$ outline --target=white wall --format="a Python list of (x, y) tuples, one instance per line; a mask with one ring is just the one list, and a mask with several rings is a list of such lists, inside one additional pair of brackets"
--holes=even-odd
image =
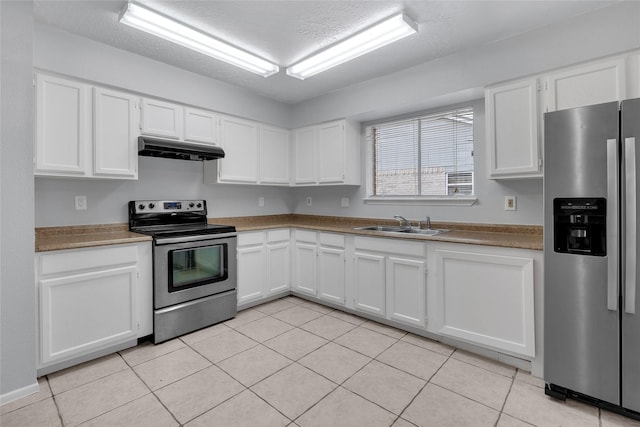
[(0, 6), (0, 85), (1, 98), (0, 115), (0, 207), (0, 233), (1, 237), (0, 252), (0, 401), (12, 400), (37, 390), (35, 362), (36, 358), (35, 322), (34, 249), (34, 214), (32, 160), (33, 118), (32, 52), (33, 38), (33, 11), (31, 2), (19, 2), (1, 1)]
[[(127, 223), (127, 202), (133, 200), (174, 198), (179, 199), (206, 199), (210, 217), (217, 217), (278, 214), (293, 212), (293, 196), (288, 188), (239, 185), (203, 184), (203, 162), (147, 157), (139, 157), (139, 177), (137, 181), (46, 178), (35, 178), (35, 193), (36, 209), (35, 222), (38, 227), (52, 226), (121, 223)], [(73, 198), (77, 195), (87, 195), (88, 210), (84, 211), (75, 211)], [(265, 197), (265, 207), (258, 207), (258, 197)]]

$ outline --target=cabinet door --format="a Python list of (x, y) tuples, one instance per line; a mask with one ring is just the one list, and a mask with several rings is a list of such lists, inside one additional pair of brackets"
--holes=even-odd
[(309, 184), (316, 183), (316, 174), (315, 170), (316, 156), (316, 129), (312, 127), (295, 130), (295, 141), (294, 148), (295, 156), (294, 163), (295, 175), (294, 180), (295, 184)]
[(130, 178), (137, 179), (137, 140), (139, 133), (139, 116), (136, 104), (139, 98), (126, 93), (118, 92), (100, 88), (94, 88), (94, 175), (107, 177)]
[(290, 179), (290, 174), (289, 170), (290, 162), (290, 133), (288, 130), (264, 126), (261, 126), (260, 139), (260, 183), (283, 184), (288, 186)]
[(222, 183), (226, 181), (233, 182), (245, 182), (256, 183), (258, 178), (258, 125), (254, 122), (225, 116), (221, 119), (220, 128), (220, 142), (225, 152), (225, 158), (218, 160), (218, 167), (219, 179)]
[(388, 316), (390, 319), (421, 327), (425, 327), (425, 261), (420, 259), (416, 259), (393, 256), (388, 257), (387, 274), (387, 286)]
[(37, 74), (36, 101), (36, 122), (35, 175), (46, 175), (86, 176), (90, 174), (90, 164), (87, 160), (90, 156), (91, 131), (90, 100), (90, 87), (84, 84), (49, 76)]
[(385, 302), (386, 262), (384, 256), (356, 250), (354, 260), (355, 283), (354, 308), (358, 310), (380, 316), (385, 316)]
[(184, 115), (182, 106), (153, 99), (142, 98), (142, 122), (141, 132), (146, 135), (157, 136), (174, 139), (182, 139), (183, 135), (183, 119)]
[(184, 134), (185, 141), (190, 141), (215, 145), (218, 143), (218, 117), (214, 112), (185, 107)]
[(344, 165), (345, 157), (345, 126), (344, 121), (340, 121), (324, 124), (318, 126), (318, 181), (321, 183), (340, 183), (344, 181), (345, 175)]
[(267, 277), (266, 283), (267, 287), (266, 291), (266, 295), (282, 292), (290, 288), (290, 243), (287, 241), (267, 245), (266, 253)]
[(298, 291), (314, 296), (317, 294), (316, 277), (316, 259), (317, 255), (316, 250), (316, 245), (308, 243), (296, 242), (294, 249), (295, 253), (294, 263), (295, 261), (295, 280), (293, 287)]
[(548, 76), (547, 85), (548, 106), (547, 111), (554, 111), (614, 101), (619, 101), (625, 98), (625, 64), (624, 59), (616, 59), (559, 71)]
[(318, 297), (341, 305), (345, 305), (345, 250), (341, 248), (319, 246), (318, 251), (318, 263), (317, 267), (318, 271)]
[(264, 286), (266, 270), (265, 267), (266, 253), (263, 245), (257, 246), (237, 248), (238, 260), (238, 282), (237, 286), (238, 298), (238, 304), (240, 304), (262, 298), (264, 295)]
[(39, 281), (40, 301), (40, 335), (41, 363), (45, 364), (68, 359), (136, 338), (137, 334), (136, 295), (136, 266), (125, 266), (121, 267), (42, 280)]
[(511, 83), (487, 89), (485, 95), (487, 120), (487, 137), (490, 161), (490, 178), (512, 178), (541, 176), (540, 157), (538, 135), (538, 86), (537, 79), (530, 79), (522, 81)]
[(439, 311), (438, 315), (440, 327), (439, 333), (466, 341), (528, 357), (535, 357), (533, 266), (533, 259), (529, 258), (442, 250), (436, 250), (436, 262), (437, 288)]

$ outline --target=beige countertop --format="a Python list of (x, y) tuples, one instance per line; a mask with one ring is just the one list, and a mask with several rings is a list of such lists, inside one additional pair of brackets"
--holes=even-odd
[(106, 225), (72, 226), (60, 227), (50, 227), (36, 228), (35, 233), (35, 252), (41, 252), (67, 249), (84, 248), (98, 246), (132, 243), (148, 241), (153, 240), (150, 236), (129, 232), (127, 224), (108, 224)]
[[(542, 226), (456, 223), (433, 222), (433, 228), (451, 229), (452, 231), (435, 236), (395, 234), (389, 234), (372, 231), (353, 229), (357, 227), (376, 225), (396, 225), (397, 221), (381, 219), (339, 217), (292, 214), (279, 215), (240, 217), (210, 218), (209, 223), (235, 225), (239, 232), (257, 230), (292, 227), (331, 232), (354, 234), (366, 236), (428, 241), (446, 242), (538, 250), (543, 250)], [(103, 225), (54, 227), (36, 228), (35, 251), (40, 252), (97, 246), (152, 241), (150, 236), (129, 232), (127, 224), (109, 224)]]

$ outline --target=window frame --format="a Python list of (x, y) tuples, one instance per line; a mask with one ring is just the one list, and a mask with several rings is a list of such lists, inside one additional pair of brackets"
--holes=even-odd
[(362, 125), (366, 147), (365, 151), (366, 159), (366, 196), (364, 199), (364, 204), (415, 205), (448, 206), (448, 205), (461, 206), (471, 206), (477, 201), (475, 176), (477, 169), (476, 155), (473, 156), (474, 172), (472, 179), (474, 194), (470, 195), (378, 195), (373, 194), (375, 186), (374, 183), (375, 178), (374, 141), (371, 134), (372, 126), (378, 124), (446, 113), (468, 107), (471, 107), (474, 112), (474, 152), (476, 145), (476, 104), (473, 100), (462, 104), (444, 106), (424, 111), (418, 111), (400, 116), (384, 118), (367, 122)]

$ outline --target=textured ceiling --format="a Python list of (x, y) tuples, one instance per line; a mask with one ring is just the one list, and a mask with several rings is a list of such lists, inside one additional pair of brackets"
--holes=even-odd
[[(280, 65), (281, 72), (268, 78), (263, 78), (118, 23), (118, 16), (127, 1), (68, 1), (49, 0), (34, 2), (35, 21), (64, 29), (69, 32), (247, 89), (283, 102), (295, 103), (467, 49), (493, 42), (559, 22), (611, 4), (615, 1), (307, 1), (174, 1), (142, 0), (138, 2)], [(287, 76), (284, 69), (319, 49), (326, 47), (402, 9), (420, 26), (418, 34), (303, 81)]]

